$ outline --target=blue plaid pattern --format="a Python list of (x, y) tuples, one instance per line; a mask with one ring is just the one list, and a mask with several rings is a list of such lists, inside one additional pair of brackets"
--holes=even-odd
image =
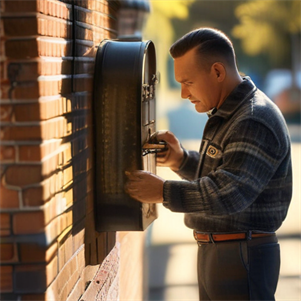
[(185, 225), (191, 228), (203, 232), (229, 232), (255, 230), (269, 232), (276, 231), (281, 225), (286, 216), (292, 194), (292, 176), (290, 139), (285, 121), (279, 109), (266, 95), (256, 88), (250, 78), (246, 77), (242, 83), (230, 94), (222, 105), (208, 120), (204, 130), (200, 152), (185, 151), (186, 155), (178, 174), (187, 181), (166, 181), (164, 185), (164, 206), (175, 212), (185, 212)]

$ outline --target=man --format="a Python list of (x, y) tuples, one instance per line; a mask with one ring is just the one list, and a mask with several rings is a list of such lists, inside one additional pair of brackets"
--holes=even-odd
[(175, 78), (181, 85), (181, 96), (190, 100), (198, 112), (207, 112), (209, 118), (205, 127), (199, 153), (183, 149), (175, 136), (169, 132), (158, 132), (157, 139), (166, 141), (169, 150), (157, 154), (157, 165), (169, 167), (187, 181), (166, 181), (155, 175), (143, 171), (127, 172), (128, 180), (126, 190), (131, 196), (141, 202), (161, 203), (172, 211), (185, 213), (185, 224), (194, 230), (194, 236), (198, 243), (198, 279), (200, 300), (273, 300), (278, 280), (280, 263), (280, 251), (275, 231), (280, 227), (287, 214), (292, 192), (292, 183), (290, 141), (285, 122), (279, 110), (266, 95), (256, 88), (250, 78), (240, 76), (236, 66), (234, 49), (229, 39), (220, 31), (208, 28), (201, 28), (188, 33), (172, 45), (170, 52), (174, 60)]

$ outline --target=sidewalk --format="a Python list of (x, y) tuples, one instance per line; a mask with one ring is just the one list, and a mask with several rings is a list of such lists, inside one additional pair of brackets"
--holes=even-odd
[[(198, 293), (196, 267), (196, 258), (197, 246), (193, 238), (191, 230), (185, 227), (183, 220), (183, 214), (170, 212), (161, 205), (158, 206), (159, 217), (148, 231), (151, 238), (149, 250), (149, 301), (198, 301)], [(280, 277), (276, 294), (276, 301), (301, 301), (301, 210), (301, 192), (299, 188), (301, 181), (301, 144), (293, 144), (294, 174), (295, 189), (292, 202), (288, 216), (283, 225), (277, 232), (281, 249), (281, 264)], [(158, 175), (168, 179), (179, 179), (175, 174), (164, 168), (158, 168)]]

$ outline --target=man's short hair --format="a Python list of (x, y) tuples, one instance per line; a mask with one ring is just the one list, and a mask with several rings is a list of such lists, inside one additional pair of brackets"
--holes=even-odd
[(211, 28), (200, 28), (190, 32), (186, 34), (174, 43), (170, 48), (170, 53), (173, 58), (177, 58), (182, 56), (191, 49), (196, 48), (198, 54), (200, 58), (200, 62), (204, 64), (210, 68), (214, 62), (218, 62), (227, 63), (231, 68), (236, 66), (235, 52), (232, 43), (228, 37), (224, 33), (219, 30)]

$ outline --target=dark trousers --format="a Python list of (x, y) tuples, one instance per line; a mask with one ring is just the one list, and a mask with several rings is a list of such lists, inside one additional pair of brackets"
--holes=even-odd
[(275, 300), (274, 296), (278, 281), (280, 265), (280, 250), (276, 234), (272, 236), (257, 238), (250, 240), (220, 242), (199, 244), (198, 255), (198, 274), (199, 292), (200, 300)]

